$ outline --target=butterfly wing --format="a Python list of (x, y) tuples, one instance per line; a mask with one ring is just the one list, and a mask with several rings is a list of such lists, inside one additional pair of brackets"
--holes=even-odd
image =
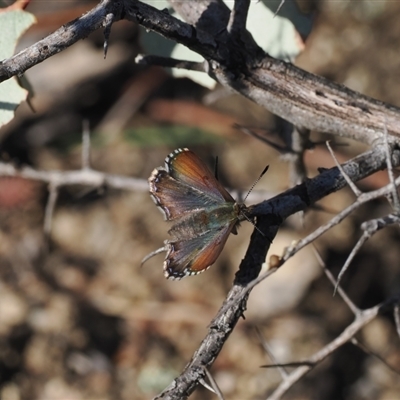
[(164, 263), (164, 275), (170, 279), (180, 279), (186, 276), (198, 274), (206, 270), (215, 262), (222, 250), (232, 229), (237, 222), (233, 221), (230, 224), (220, 229), (211, 230), (200, 236), (195, 237), (188, 240), (166, 241), (167, 254)]
[(195, 212), (202, 209), (218, 204), (214, 198), (210, 198), (207, 193), (201, 192), (181, 182), (170, 176), (169, 172), (163, 169), (155, 169), (149, 179), (150, 192), (151, 196), (156, 204), (163, 212), (166, 220), (172, 220), (183, 217), (185, 214)]
[(185, 147), (184, 149), (177, 149), (168, 156), (165, 161), (166, 169), (170, 175), (178, 181), (183, 183), (193, 188), (202, 193), (206, 193), (211, 198), (213, 198), (217, 201), (222, 201), (235, 202), (232, 197), (214, 176), (205, 163), (194, 153)]
[(193, 152), (187, 149), (177, 149), (168, 156), (165, 161), (165, 168), (158, 168), (154, 170), (149, 179), (150, 193), (156, 205), (160, 207), (164, 214), (166, 220), (173, 220), (182, 217), (187, 213), (196, 211), (227, 202), (234, 202), (233, 198), (215, 178), (204, 162), (199, 159)]

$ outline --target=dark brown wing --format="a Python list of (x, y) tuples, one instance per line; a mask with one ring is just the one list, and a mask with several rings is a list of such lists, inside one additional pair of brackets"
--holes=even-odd
[(198, 274), (204, 271), (215, 262), (222, 250), (232, 229), (237, 222), (233, 220), (230, 224), (220, 229), (208, 231), (203, 235), (187, 240), (182, 240), (166, 243), (167, 253), (164, 263), (164, 273), (167, 278), (172, 279), (180, 279), (186, 276)]
[(208, 207), (217, 205), (225, 201), (222, 199), (217, 199), (186, 184), (181, 182), (170, 176), (170, 175), (165, 169), (155, 169), (149, 179), (150, 193), (155, 203), (163, 212), (166, 220), (173, 220), (181, 217), (190, 212), (194, 212)]
[(195, 189), (200, 192), (207, 194), (207, 196), (216, 200), (234, 202), (232, 197), (214, 176), (205, 163), (193, 152), (187, 149), (177, 149), (165, 159), (166, 169), (170, 175), (178, 181), (183, 183)]

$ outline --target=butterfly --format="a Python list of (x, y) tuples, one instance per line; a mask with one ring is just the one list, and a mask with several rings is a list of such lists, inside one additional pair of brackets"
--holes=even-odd
[(168, 232), (173, 238), (165, 241), (163, 247), (152, 252), (143, 259), (142, 264), (155, 255), (165, 251), (166, 255), (163, 266), (165, 277), (171, 279), (180, 279), (187, 276), (199, 274), (207, 269), (216, 261), (224, 246), (230, 233), (237, 234), (237, 228), (242, 220), (247, 219), (246, 213), (249, 209), (243, 204), (237, 203), (234, 199), (215, 177), (203, 161), (194, 153), (186, 148), (180, 148), (168, 155), (165, 160), (165, 168), (161, 167), (154, 169), (149, 179), (150, 194), (156, 204), (164, 214), (165, 220), (175, 222)]

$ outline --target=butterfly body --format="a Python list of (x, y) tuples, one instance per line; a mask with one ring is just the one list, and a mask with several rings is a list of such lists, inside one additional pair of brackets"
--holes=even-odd
[(164, 241), (165, 246), (148, 255), (143, 261), (162, 251), (167, 251), (164, 263), (164, 273), (167, 278), (177, 279), (202, 272), (214, 263), (221, 252), (230, 233), (237, 233), (236, 229), (241, 220), (245, 219), (246, 206), (235, 201), (232, 197), (213, 175), (204, 162), (188, 149), (177, 149), (165, 159), (165, 168), (158, 168), (153, 171), (149, 179), (150, 193), (156, 204), (162, 211), (166, 220), (175, 222), (169, 232), (173, 239)]

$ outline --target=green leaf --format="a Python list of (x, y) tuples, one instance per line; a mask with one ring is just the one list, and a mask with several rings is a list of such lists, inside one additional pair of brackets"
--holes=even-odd
[[(14, 11), (0, 13), (0, 60), (11, 57), (16, 49), (17, 42), (22, 34), (36, 21), (34, 16), (27, 12), (20, 10), (16, 10)], [(8, 123), (14, 116), (14, 112), (21, 102), (27, 98), (28, 92), (19, 85), (15, 77), (0, 83), (0, 127)]]

